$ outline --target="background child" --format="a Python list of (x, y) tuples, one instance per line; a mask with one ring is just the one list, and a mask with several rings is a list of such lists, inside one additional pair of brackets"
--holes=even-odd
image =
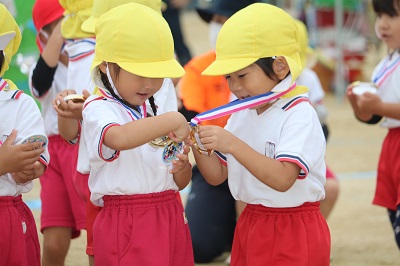
[[(324, 198), (325, 170), (325, 141), (318, 118), (306, 95), (307, 90), (294, 82), (300, 73), (302, 67), (299, 55), (300, 48), (297, 27), (293, 19), (281, 9), (267, 4), (255, 3), (239, 11), (226, 21), (218, 36), (216, 48), (216, 59), (202, 74), (207, 75), (225, 75), (231, 90), (239, 100), (228, 106), (219, 108), (220, 114), (228, 112), (227, 108), (242, 110), (232, 114), (224, 129), (217, 126), (201, 126), (198, 135), (205, 149), (214, 149), (218, 155), (204, 156), (196, 150), (194, 153), (197, 164), (204, 177), (210, 184), (217, 185), (228, 179), (230, 190), (234, 198), (248, 203), (237, 222), (231, 256), (231, 265), (329, 265), (330, 243), (329, 229), (319, 209), (319, 201)], [(201, 122), (202, 114), (193, 120)]]
[[(228, 181), (224, 182), (216, 187), (207, 183), (195, 164), (193, 168), (193, 173), (190, 193), (186, 204), (185, 211), (190, 222), (189, 226), (193, 243), (195, 263), (208, 263), (226, 251), (231, 249), (236, 221), (242, 208), (241, 204), (233, 198), (229, 190)], [(195, 115), (231, 102), (235, 97), (230, 91), (225, 76), (204, 76), (200, 74), (215, 60), (215, 49), (217, 36), (222, 26), (228, 18), (241, 9), (258, 1), (250, 0), (213, 0), (213, 1), (200, 1), (196, 9), (199, 15), (209, 26), (209, 37), (212, 50), (195, 57), (185, 65), (185, 75), (181, 78), (179, 94), (183, 107), (179, 110), (190, 121)], [(212, 125), (225, 126), (229, 116), (226, 116), (206, 121), (201, 125)]]
[[(300, 53), (303, 69), (296, 81), (297, 84), (306, 86), (309, 90), (308, 95), (310, 102), (316, 111), (323, 130), (326, 142), (328, 140), (329, 132), (327, 124), (327, 116), (328, 112), (323, 102), (325, 94), (317, 74), (307, 65), (309, 51), (308, 40), (308, 33), (306, 27), (302, 21), (295, 19), (297, 25), (299, 30), (300, 44), (301, 49)], [(326, 182), (324, 186), (325, 192), (325, 198), (320, 203), (321, 214), (327, 219), (336, 203), (339, 192), (339, 183), (334, 173), (326, 166)]]
[(43, 234), (43, 265), (63, 265), (70, 245), (71, 238), (77, 238), (80, 234), (80, 230), (85, 228), (85, 216), (86, 210), (85, 203), (78, 193), (72, 179), (76, 171), (76, 162), (70, 158), (75, 158), (77, 153), (77, 146), (70, 145), (59, 135), (58, 116), (53, 107), (53, 98), (67, 87), (67, 78), (68, 55), (63, 52), (64, 40), (60, 30), (64, 10), (57, 0), (37, 0), (34, 4), (32, 12), (33, 20), (38, 33), (37, 37), (41, 53), (37, 63), (32, 68), (30, 75), (30, 86), (32, 94), (41, 104), (46, 131), (49, 138), (49, 150), (52, 160), (45, 174), (40, 178), (42, 210), (41, 215), (41, 230)]
[[(40, 142), (21, 144), (26, 138), (35, 134), (46, 136), (42, 118), (38, 107), (32, 98), (24, 94), (10, 81), (2, 78), (10, 63), (12, 57), (17, 51), (21, 42), (21, 34), (18, 26), (12, 16), (3, 4), (0, 4), (0, 111), (2, 115), (0, 126), (1, 139), (0, 144), (1, 163), (0, 172), (0, 265), (27, 265), (40, 266), (40, 248), (35, 221), (32, 213), (23, 201), (21, 194), (29, 192), (33, 186), (32, 180), (36, 179), (44, 173), (50, 159), (47, 149), (42, 146), (46, 143)], [(13, 152), (7, 155), (11, 158), (3, 160), (6, 151)], [(16, 162), (17, 158), (22, 162)], [(9, 161), (11, 165), (6, 165)], [(15, 156), (23, 156), (18, 158)]]
[(397, 244), (400, 249), (400, 159), (400, 87), (399, 83), (400, 67), (400, 56), (399, 52), (400, 44), (400, 1), (397, 0), (385, 1), (372, 0), (374, 10), (377, 15), (376, 25), (377, 35), (387, 46), (389, 52), (387, 56), (381, 60), (375, 68), (372, 74), (371, 80), (378, 88), (377, 93), (364, 92), (361, 96), (353, 92), (353, 85), (348, 86), (347, 95), (356, 117), (360, 121), (369, 124), (376, 124), (383, 120), (380, 124), (383, 127), (388, 128), (388, 132), (383, 143), (377, 171), (377, 184), (373, 204), (387, 208), (391, 224), (392, 224)]
[[(156, 11), (142, 5), (131, 3), (114, 8), (101, 16), (96, 25), (96, 49), (92, 72), (93, 78), (103, 96), (92, 96), (86, 100), (83, 112), (83, 134), (88, 150), (90, 162), (90, 170), (89, 185), (91, 193), (91, 200), (95, 205), (103, 206), (94, 223), (95, 265), (166, 265), (193, 265), (193, 256), (189, 230), (185, 219), (182, 205), (177, 199), (175, 194), (189, 183), (191, 175), (191, 169), (188, 159), (189, 148), (159, 137), (168, 135), (170, 139), (179, 142), (188, 137), (189, 129), (184, 117), (177, 112), (159, 114), (152, 96), (160, 89), (164, 77), (181, 77), (184, 71), (174, 58), (172, 37), (167, 23)], [(174, 157), (163, 158), (172, 143), (175, 148)], [(148, 111), (145, 102), (148, 98), (152, 109)], [(126, 25), (143, 25), (140, 27), (126, 27)], [(146, 118), (148, 113), (155, 116)], [(183, 154), (178, 154), (180, 149), (183, 149)], [(129, 234), (122, 233), (128, 229)]]

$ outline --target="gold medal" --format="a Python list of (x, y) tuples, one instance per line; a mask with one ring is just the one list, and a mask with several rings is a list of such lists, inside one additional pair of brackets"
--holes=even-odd
[(157, 150), (159, 148), (163, 148), (162, 158), (163, 162), (167, 165), (171, 164), (173, 160), (177, 160), (177, 155), (178, 153), (182, 154), (183, 152), (183, 142), (178, 143), (172, 140), (167, 136), (162, 136), (164, 137), (159, 137), (149, 142), (149, 145)]
[(169, 137), (165, 136), (164, 137), (160, 137), (153, 140), (149, 142), (149, 145), (153, 147), (158, 148), (167, 146), (173, 142)]
[(199, 125), (194, 125), (196, 126), (190, 126), (191, 128), (190, 137), (194, 144), (194, 146), (202, 155), (206, 155), (208, 156), (212, 155), (214, 151), (211, 149), (206, 149), (202, 143), (201, 142), (198, 133), (198, 131), (200, 127)]

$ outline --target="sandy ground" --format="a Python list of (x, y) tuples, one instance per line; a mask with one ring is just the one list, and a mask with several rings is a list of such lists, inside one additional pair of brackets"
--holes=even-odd
[[(327, 147), (327, 153), (326, 157), (327, 163), (338, 176), (340, 184), (340, 195), (336, 206), (328, 221), (332, 237), (332, 265), (346, 266), (386, 265), (400, 265), (400, 254), (396, 246), (392, 232), (385, 209), (370, 204), (374, 195), (376, 167), (382, 141), (387, 131), (377, 126), (363, 125), (355, 120), (348, 102), (329, 93), (326, 98), (326, 105), (329, 111), (328, 123), (331, 130), (331, 135)], [(200, 21), (196, 14), (192, 12), (188, 12), (183, 15), (184, 27), (186, 37), (194, 55), (196, 55), (208, 50), (208, 38), (207, 25)], [(72, 241), (69, 253), (65, 265), (75, 266), (88, 265), (85, 253), (86, 233), (82, 232), (81, 237)], [(29, 201), (39, 199), (40, 184), (36, 182), (33, 191), (25, 195), (24, 199)], [(225, 265), (222, 258), (218, 261), (207, 265), (221, 266)], [(40, 209), (35, 209), (34, 214), (39, 225)], [(371, 56), (367, 58), (373, 62), (376, 58)], [(187, 193), (187, 188), (183, 193), (184, 198)]]

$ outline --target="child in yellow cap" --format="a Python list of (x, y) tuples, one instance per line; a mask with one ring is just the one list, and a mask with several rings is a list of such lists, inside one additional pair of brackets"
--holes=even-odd
[[(91, 16), (81, 24), (81, 30), (94, 36), (95, 32), (95, 26), (100, 17), (105, 13), (113, 8), (124, 4), (133, 3), (138, 3), (150, 7), (161, 15), (162, 0), (117, 0), (113, 1), (105, 0), (94, 0)], [(64, 138), (69, 141), (75, 141), (81, 133), (81, 127), (74, 116), (74, 110), (79, 107), (79, 103), (67, 102), (63, 101), (64, 96), (75, 93), (74, 91), (67, 89), (56, 98), (61, 103), (55, 107), (59, 115), (59, 128), (62, 133)], [(158, 109), (164, 111), (177, 111), (177, 102), (174, 84), (170, 78), (165, 78), (161, 88), (154, 95), (154, 99)], [(93, 224), (100, 207), (94, 205), (89, 199), (87, 202), (87, 216), (86, 220), (87, 240), (86, 252), (89, 257), (89, 264), (94, 266), (93, 229), (92, 231)], [(87, 180), (89, 173), (89, 167), (87, 158), (86, 145), (81, 135), (79, 139), (79, 148), (78, 163), (77, 167), (79, 172), (78, 176), (80, 180)], [(96, 87), (92, 94), (100, 93)], [(147, 106), (150, 110), (150, 103), (146, 101)], [(181, 197), (179, 193), (176, 193), (177, 197)]]
[(0, 3), (0, 110), (2, 117), (0, 125), (0, 133), (2, 137), (0, 141), (0, 225), (0, 265), (40, 266), (40, 246), (35, 221), (31, 211), (22, 200), (22, 193), (28, 193), (34, 185), (32, 181), (42, 175), (45, 171), (50, 159), (47, 148), (47, 138), (42, 117), (39, 109), (34, 100), (19, 90), (12, 81), (3, 79), (3, 75), (8, 68), (12, 57), (17, 51), (21, 42), (21, 34), (17, 24), (5, 6)]
[[(202, 75), (225, 75), (231, 91), (239, 99), (225, 106), (197, 115), (191, 122), (193, 126), (193, 137), (189, 143), (194, 147), (194, 154), (198, 167), (209, 184), (218, 185), (228, 179), (230, 190), (234, 198), (248, 203), (237, 222), (231, 256), (231, 265), (311, 265), (318, 266), (330, 264), (330, 235), (328, 226), (319, 209), (319, 201), (324, 198), (325, 170), (325, 140), (318, 117), (307, 96), (307, 89), (296, 85), (295, 81), (301, 72), (302, 66), (299, 54), (300, 50), (298, 29), (292, 17), (279, 8), (268, 4), (255, 3), (237, 12), (224, 23), (218, 36), (216, 46), (216, 60), (204, 71)], [(232, 114), (225, 128), (214, 126), (195, 126), (206, 120), (227, 114)], [(201, 154), (207, 150), (208, 156)]]
[[(194, 265), (190, 234), (182, 204), (177, 200), (176, 193), (188, 185), (191, 177), (191, 166), (188, 160), (189, 147), (181, 142), (188, 137), (189, 127), (183, 115), (176, 111), (164, 113), (155, 106), (153, 95), (160, 89), (164, 78), (182, 77), (184, 70), (174, 58), (173, 39), (167, 23), (157, 12), (148, 7), (134, 3), (117, 6), (101, 16), (96, 25), (96, 47), (92, 70), (93, 79), (102, 96), (95, 95), (88, 98), (85, 103), (83, 113), (83, 135), (87, 148), (90, 164), (89, 186), (91, 193), (91, 201), (98, 206), (103, 206), (97, 217), (93, 229), (95, 258), (95, 265)], [(150, 101), (151, 109), (147, 108), (146, 99)], [(125, 25), (136, 25), (129, 28)]]

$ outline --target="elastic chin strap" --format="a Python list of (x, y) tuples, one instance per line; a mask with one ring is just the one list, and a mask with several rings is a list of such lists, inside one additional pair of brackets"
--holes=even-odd
[(115, 86), (111, 77), (107, 61), (106, 63), (106, 74), (109, 82), (111, 86), (111, 87), (116, 95), (120, 98), (121, 98), (121, 97), (118, 92)]

